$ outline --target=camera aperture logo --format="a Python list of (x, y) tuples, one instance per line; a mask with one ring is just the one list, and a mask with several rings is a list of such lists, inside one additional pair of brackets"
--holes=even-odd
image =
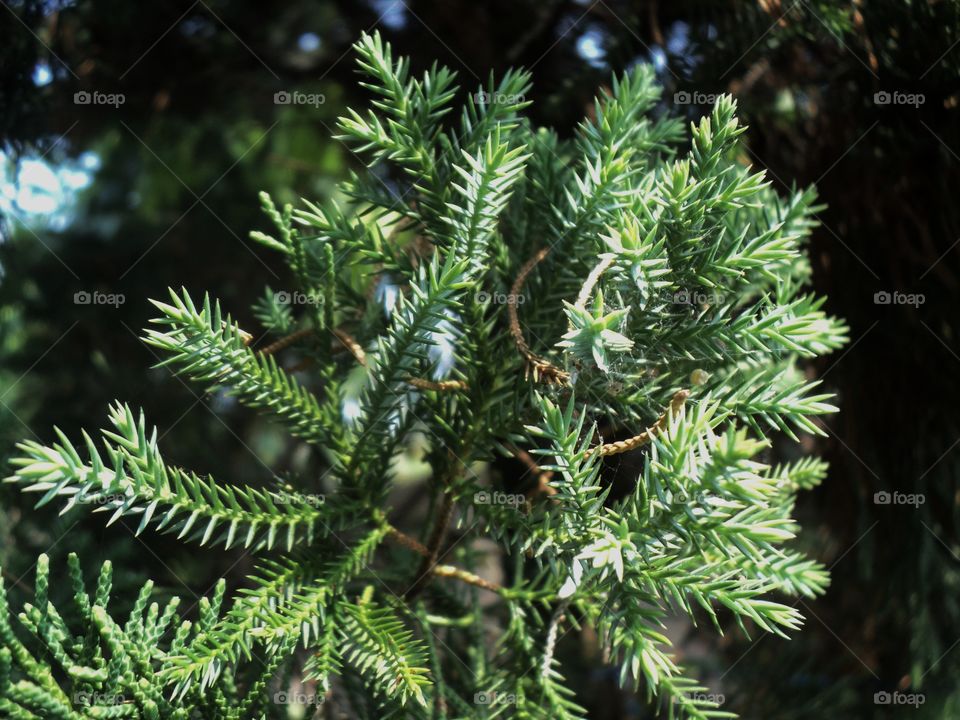
[(275, 105), (305, 105), (317, 108), (325, 103), (325, 95), (320, 93), (306, 93), (299, 91), (290, 91), (282, 90), (275, 93), (273, 97), (273, 101)]

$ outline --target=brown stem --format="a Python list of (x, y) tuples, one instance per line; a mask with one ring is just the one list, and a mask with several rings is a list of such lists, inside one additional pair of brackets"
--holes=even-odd
[(678, 413), (683, 406), (690, 393), (690, 390), (680, 390), (673, 396), (669, 408), (662, 413), (654, 424), (644, 432), (627, 439), (611, 443), (599, 445), (589, 449), (585, 452), (585, 458), (594, 453), (599, 453), (600, 457), (624, 453), (638, 448), (644, 445), (667, 424), (671, 415)]
[(398, 544), (403, 546), (425, 557), (429, 556), (429, 552), (428, 548), (418, 541), (394, 527), (389, 525), (388, 530), (388, 537)]
[(261, 355), (270, 355), (286, 348), (303, 338), (309, 336), (313, 332), (312, 328), (304, 328), (288, 335), (268, 345), (260, 350)]
[(524, 337), (519, 321), (516, 299), (520, 296), (527, 278), (537, 264), (548, 256), (551, 248), (543, 248), (527, 261), (521, 269), (511, 289), (511, 296), (513, 301), (508, 303), (509, 328), (517, 349), (526, 361), (528, 374), (532, 376), (535, 381), (541, 380), (545, 382), (565, 385), (569, 383), (569, 374), (554, 365), (547, 360), (533, 353)]
[(659, 13), (658, 4), (655, 0), (648, 5), (648, 19), (651, 30), (651, 35), (655, 43), (663, 48), (666, 44), (665, 39), (659, 21)]
[(498, 593), (502, 593), (504, 588), (497, 584), (486, 580), (468, 571), (448, 565), (434, 565), (431, 571), (434, 575), (442, 577), (450, 577), (472, 585)]
[(873, 44), (865, 28), (864, 18), (861, 11), (863, 4), (863, 0), (854, 0), (854, 6), (853, 16), (854, 26), (860, 37), (866, 51), (871, 69), (875, 72), (879, 72), (879, 61), (874, 51)]
[(423, 378), (411, 378), (406, 381), (414, 387), (424, 390), (441, 391), (466, 390), (468, 386), (465, 382), (457, 380), (434, 381)]
[[(496, 583), (486, 580), (471, 572), (449, 565), (433, 564), (429, 571), (434, 575), (456, 579), (469, 584), (498, 593), (502, 593), (504, 588)], [(388, 532), (387, 537), (398, 544), (427, 558), (430, 556), (430, 550), (415, 539), (392, 526), (388, 526)]]
[(552, 615), (548, 630), (543, 657), (541, 663), (541, 677), (546, 678), (550, 676), (552, 670), (554, 653), (558, 637), (559, 626), (563, 621), (565, 617), (565, 612), (570, 602), (569, 598), (560, 603)]
[[(248, 346), (252, 343), (254, 339), (252, 334), (243, 330), (243, 329), (238, 326), (234, 326), (241, 339), (244, 345), (244, 346)], [(222, 327), (224, 328), (228, 327), (226, 321), (222, 321)]]
[(366, 366), (366, 357), (365, 352), (360, 344), (347, 332), (338, 328), (331, 330), (338, 340), (349, 350), (356, 360), (362, 366)]
[(538, 483), (536, 487), (530, 490), (527, 494), (531, 498), (541, 494), (554, 495), (556, 492), (555, 488), (549, 485), (549, 480), (552, 478), (553, 472), (542, 470), (532, 456), (525, 450), (511, 446), (509, 449), (515, 457), (519, 460), (537, 477)]
[(580, 309), (585, 309), (586, 305), (589, 300), (592, 293), (602, 274), (613, 265), (616, 259), (615, 255), (610, 254), (603, 256), (596, 266), (591, 271), (583, 285), (574, 305)]
[(415, 597), (427, 585), (440, 553), (440, 548), (445, 538), (455, 509), (452, 495), (448, 491), (445, 482), (442, 496), (441, 507), (429, 539), (427, 547), (428, 551), (418, 569), (413, 583), (405, 594), (408, 599)]
[[(468, 386), (464, 382), (457, 380), (434, 381), (422, 378), (410, 378), (406, 381), (411, 385), (423, 390), (441, 391), (466, 390)], [(333, 332), (340, 341), (351, 353), (360, 365), (367, 366), (366, 355), (361, 345), (348, 333), (341, 329), (334, 329)]]

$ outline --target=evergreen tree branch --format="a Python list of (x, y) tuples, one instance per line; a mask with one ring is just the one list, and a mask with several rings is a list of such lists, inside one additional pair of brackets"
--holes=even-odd
[[(265, 489), (227, 485), (166, 463), (144, 419), (117, 405), (101, 447), (85, 434), (81, 449), (60, 433), (52, 445), (25, 441), (8, 482), (66, 510), (85, 503), (150, 527), (209, 545), (254, 548), (262, 554), (245, 586), (228, 598), (224, 579), (198, 605), (195, 620), (183, 620), (174, 599), (161, 608), (148, 581), (123, 619), (108, 609), (113, 574), (108, 563), (88, 594), (77, 558), (69, 560), (73, 607), (56, 606), (46, 558), (40, 557), (33, 600), (23, 606), (15, 632), (5, 590), (0, 584), (0, 715), (14, 717), (248, 720), (280, 713), (269, 692), (318, 687), (307, 711), (333, 697), (358, 718), (514, 717), (571, 720), (585, 717), (567, 680), (562, 622), (597, 628), (605, 660), (619, 666), (622, 685), (640, 687), (668, 718), (732, 718), (679, 664), (662, 626), (673, 615), (781, 635), (799, 630), (803, 616), (770, 596), (816, 597), (830, 579), (823, 565), (793, 548), (795, 494), (822, 481), (827, 467), (812, 457), (773, 467), (762, 460), (776, 437), (819, 432), (818, 416), (837, 410), (802, 363), (845, 344), (849, 330), (807, 288), (812, 269), (805, 245), (817, 212), (812, 189), (780, 196), (765, 177), (743, 164), (735, 102), (726, 96), (684, 136), (681, 122), (653, 111), (660, 93), (653, 68), (640, 65), (615, 78), (571, 140), (523, 119), (531, 75), (517, 70), (487, 82), (449, 119), (457, 92), (452, 71), (434, 65), (419, 76), (376, 34), (362, 36), (356, 49), (372, 104), (340, 118), (341, 137), (374, 165), (339, 185), (338, 196), (295, 209), (260, 196), (272, 233), (254, 231), (252, 239), (281, 255), (311, 306), (301, 318), (269, 287), (252, 310), (275, 339), (260, 349), (215, 302), (173, 292), (145, 340), (168, 354), (163, 363), (207, 388), (224, 388), (301, 440), (323, 449), (335, 503), (285, 485)], [(424, 544), (387, 523), (393, 479), (415, 466), (414, 494), (431, 495)], [(617, 478), (627, 493), (612, 498), (607, 457), (637, 450), (634, 477)], [(479, 575), (480, 548), (489, 542), (509, 581), (504, 586)], [(309, 338), (295, 371), (313, 369), (309, 380), (281, 370), (274, 355)], [(538, 482), (532, 490), (494, 456), (513, 455)], [(597, 443), (597, 428), (647, 428), (625, 440)], [(456, 543), (445, 542), (454, 516), (464, 519)], [(412, 552), (387, 554), (378, 550), (386, 538)], [(415, 573), (406, 601), (391, 592)], [(539, 393), (519, 376), (545, 382)], [(122, 693), (122, 701), (89, 693)]]
[(106, 461), (91, 438), (84, 432), (84, 441), (89, 459), (84, 461), (76, 447), (59, 431), (60, 442), (48, 447), (29, 440), (17, 446), (24, 455), (11, 461), (18, 471), (4, 482), (19, 485), (24, 492), (44, 493), (36, 505), (42, 506), (60, 498), (66, 498), (61, 514), (77, 506), (92, 506), (95, 512), (112, 512), (108, 525), (125, 516), (140, 517), (137, 534), (152, 524), (157, 530), (206, 543), (272, 548), (280, 535), (289, 549), (299, 542), (311, 542), (329, 532), (329, 523), (338, 524), (333, 513), (323, 507), (322, 497), (224, 485), (166, 464), (157, 448), (156, 429), (148, 430), (142, 413), (137, 420), (130, 407), (118, 404), (111, 408), (110, 420), (114, 430), (102, 430)]
[(145, 341), (171, 355), (159, 365), (172, 365), (189, 378), (212, 385), (227, 385), (241, 403), (268, 413), (286, 426), (293, 435), (311, 443), (338, 448), (343, 441), (336, 411), (332, 404), (336, 399), (331, 388), (327, 388), (327, 397), (322, 404), (313, 394), (284, 372), (269, 355), (262, 356), (247, 348), (240, 338), (238, 326), (227, 316), (222, 315), (219, 302), (211, 304), (209, 296), (205, 296), (202, 308), (198, 309), (185, 290), (179, 295), (170, 290), (171, 304), (152, 302), (163, 314), (153, 322), (168, 329), (164, 332), (148, 329)]

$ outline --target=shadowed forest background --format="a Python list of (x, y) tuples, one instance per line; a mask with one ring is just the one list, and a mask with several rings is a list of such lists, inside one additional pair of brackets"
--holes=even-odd
[[(257, 326), (249, 309), (266, 283), (279, 292), (291, 286), (282, 264), (246, 236), (263, 225), (256, 193), (265, 189), (283, 202), (326, 197), (360, 162), (335, 136), (336, 117), (368, 96), (358, 82), (348, 50), (361, 32), (376, 27), (418, 71), (436, 61), (452, 67), (467, 87), (519, 65), (533, 72), (532, 120), (569, 134), (612, 74), (637, 62), (653, 63), (665, 91), (659, 110), (697, 120), (721, 92), (733, 93), (749, 131), (745, 158), (780, 188), (815, 184), (824, 207), (813, 240), (814, 287), (829, 297), (827, 310), (849, 322), (851, 343), (816, 370), (842, 410), (825, 424), (826, 438), (805, 438), (832, 462), (828, 481), (799, 500), (803, 547), (833, 569), (828, 595), (800, 605), (807, 624), (791, 641), (759, 636), (754, 645), (733, 625), (719, 641), (692, 630), (686, 659), (744, 718), (960, 717), (960, 515), (960, 204), (960, 3), (951, 1), (713, 2), (370, 0), (265, 3), (225, 0), (144, 3), (82, 0), (0, 3), (0, 158), (5, 173), (0, 192), (0, 463), (22, 438), (50, 439), (53, 424), (71, 435), (97, 424), (114, 398), (151, 409), (165, 448), (179, 464), (253, 484), (270, 468), (296, 468), (302, 460), (282, 435), (225, 397), (199, 395), (164, 368), (138, 335), (168, 286), (222, 297), (244, 328)], [(113, 558), (118, 590), (152, 576), (174, 592), (201, 596), (223, 572), (235, 586), (249, 567), (231, 551), (201, 562), (169, 537), (135, 537), (121, 522), (106, 529), (100, 518), (25, 511), (33, 500), (0, 487), (0, 563), (12, 592), (31, 583), (35, 555), (81, 552), (91, 564)], [(586, 662), (572, 679), (592, 718), (650, 718), (642, 699), (617, 687), (617, 673)], [(896, 687), (925, 694), (921, 708), (876, 706), (874, 693)], [(882, 503), (884, 491), (924, 495), (917, 508)], [(912, 304), (883, 301), (897, 293), (920, 298)], [(57, 543), (73, 525), (68, 548)]]

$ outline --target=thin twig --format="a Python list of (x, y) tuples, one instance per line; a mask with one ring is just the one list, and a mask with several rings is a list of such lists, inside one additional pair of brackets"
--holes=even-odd
[(874, 51), (873, 44), (867, 31), (866, 30), (864, 18), (861, 11), (863, 4), (862, 0), (854, 0), (854, 8), (852, 18), (854, 22), (854, 27), (860, 36), (867, 54), (870, 67), (875, 73), (879, 72), (879, 61)]
[(356, 360), (362, 366), (366, 366), (366, 355), (361, 345), (346, 331), (338, 328), (331, 330), (338, 340), (349, 350)]
[(538, 483), (536, 487), (530, 490), (527, 494), (530, 497), (534, 497), (540, 494), (552, 495), (556, 494), (556, 489), (549, 485), (549, 481), (552, 477), (554, 471), (546, 470), (542, 470), (539, 465), (527, 451), (516, 447), (509, 447), (510, 452), (519, 460), (537, 477)]
[(543, 248), (527, 261), (521, 269), (511, 289), (511, 295), (515, 302), (508, 303), (509, 325), (516, 347), (527, 363), (527, 371), (535, 381), (542, 380), (549, 383), (562, 384), (569, 384), (570, 375), (545, 359), (533, 353), (524, 337), (519, 321), (516, 298), (520, 296), (527, 278), (532, 271), (550, 252), (550, 248)]
[[(441, 392), (446, 391), (465, 390), (469, 387), (464, 381), (454, 380), (435, 381), (423, 378), (410, 378), (406, 381), (414, 387), (423, 390), (429, 390)], [(346, 331), (338, 328), (333, 330), (334, 334), (351, 353), (360, 365), (366, 367), (367, 361), (365, 352), (360, 344)]]
[[(234, 326), (234, 328), (239, 335), (244, 346), (249, 346), (254, 339), (252, 334), (244, 330), (238, 326)], [(225, 319), (221, 323), (222, 328), (226, 329), (229, 327)]]
[(558, 636), (559, 625), (563, 620), (570, 600), (566, 599), (559, 604), (551, 618), (545, 643), (544, 653), (541, 665), (541, 677), (545, 679), (549, 677)]
[(658, 2), (654, 1), (649, 3), (648, 8), (648, 19), (651, 30), (651, 35), (655, 43), (661, 47), (665, 47), (666, 43), (659, 21), (659, 13)]
[(427, 547), (427, 552), (416, 573), (414, 582), (407, 591), (405, 595), (408, 599), (416, 596), (428, 584), (431, 572), (436, 565), (440, 551), (455, 510), (452, 494), (447, 491), (446, 483), (443, 490), (440, 510), (435, 522)]
[(434, 565), (431, 571), (434, 575), (453, 578), (472, 585), (500, 594), (504, 591), (503, 587), (468, 571), (448, 565)]
[(654, 424), (644, 432), (627, 439), (611, 443), (599, 445), (588, 449), (584, 457), (588, 457), (594, 453), (599, 453), (600, 457), (624, 453), (638, 448), (650, 441), (654, 434), (662, 430), (671, 416), (679, 412), (690, 394), (690, 390), (680, 390), (673, 396), (669, 408), (662, 413)]
[[(466, 570), (443, 564), (433, 564), (429, 571), (434, 575), (456, 579), (468, 584), (498, 593), (503, 593), (504, 589), (501, 585), (484, 579), (477, 575)], [(425, 557), (429, 556), (430, 552), (428, 548), (413, 538), (389, 524), (387, 536), (396, 543)]]
[(429, 556), (429, 550), (421, 543), (415, 539), (392, 526), (388, 526), (388, 537), (397, 543), (423, 556)]
[(412, 386), (422, 390), (429, 390), (442, 392), (445, 391), (466, 390), (468, 387), (465, 382), (457, 380), (452, 380), (434, 381), (423, 378), (410, 378), (406, 381)]
[(587, 277), (576, 300), (575, 306), (580, 309), (585, 309), (586, 305), (589, 300), (593, 290), (602, 275), (616, 260), (616, 256), (612, 254), (608, 254), (603, 256)]
[(301, 339), (310, 335), (313, 333), (312, 328), (304, 328), (288, 335), (268, 345), (260, 350), (261, 355), (271, 355), (292, 345)]

